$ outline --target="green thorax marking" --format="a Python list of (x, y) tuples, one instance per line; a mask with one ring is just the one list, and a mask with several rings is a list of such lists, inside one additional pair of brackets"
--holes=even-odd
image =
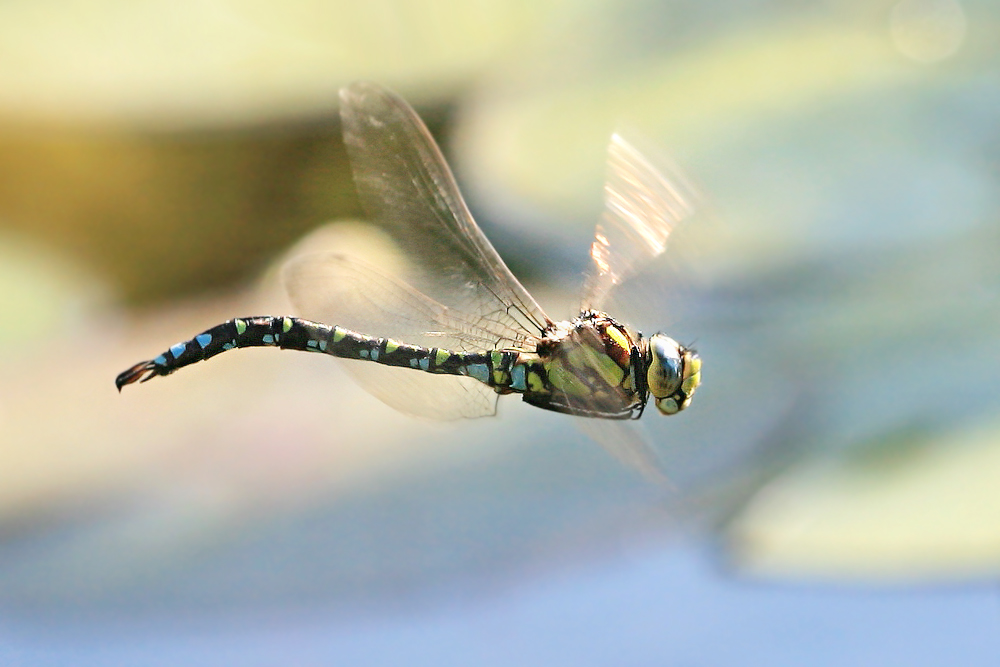
[(478, 355), (462, 355), (463, 374), (476, 378), (492, 387), (499, 393), (521, 393), (532, 404), (571, 413), (576, 407), (617, 416), (625, 414), (646, 402), (645, 384), (636, 381), (641, 363), (641, 339), (606, 315), (587, 311), (573, 321), (556, 323), (544, 336), (534, 351), (497, 350)]

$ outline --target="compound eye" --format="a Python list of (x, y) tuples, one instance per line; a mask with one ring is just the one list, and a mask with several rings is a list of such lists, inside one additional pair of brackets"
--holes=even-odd
[(650, 393), (657, 399), (666, 399), (678, 390), (682, 381), (682, 356), (679, 344), (671, 338), (662, 334), (655, 334), (649, 339), (650, 359), (647, 374), (647, 382)]
[(661, 399), (657, 398), (655, 402), (657, 408), (663, 415), (673, 415), (678, 413), (682, 408), (674, 398), (665, 398)]

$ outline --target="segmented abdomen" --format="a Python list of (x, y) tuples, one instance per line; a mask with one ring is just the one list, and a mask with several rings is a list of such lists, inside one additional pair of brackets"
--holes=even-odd
[(319, 352), (342, 358), (370, 361), (390, 366), (411, 368), (433, 373), (468, 376), (495, 387), (507, 387), (511, 380), (509, 371), (518, 353), (513, 352), (458, 353), (438, 348), (426, 348), (400, 343), (391, 339), (369, 336), (336, 326), (332, 326), (292, 317), (258, 316), (233, 319), (211, 328), (189, 340), (175, 345), (154, 359), (137, 364), (119, 375), (115, 381), (119, 390), (126, 384), (148, 380), (158, 375), (167, 375), (180, 368), (235, 348), (269, 346), (302, 351)]

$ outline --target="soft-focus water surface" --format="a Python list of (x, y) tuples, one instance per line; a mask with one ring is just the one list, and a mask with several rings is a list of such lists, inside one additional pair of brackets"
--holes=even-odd
[[(1000, 561), (997, 429), (1000, 311), (998, 10), (989, 2), (947, 0), (758, 4), (668, 2), (439, 5), (418, 17), (388, 2), (383, 12), (302, 0), (279, 12), (220, 2), (179, 4), (168, 21), (153, 5), (13, 3), (5, 10), (0, 45), (21, 63), (0, 73), (0, 259), (0, 308), (5, 346), (0, 358), (0, 658), (16, 664), (434, 663), (439, 664), (996, 664), (1000, 608), (994, 582)], [(377, 78), (417, 101), (440, 135), (484, 228), (553, 317), (571, 315), (600, 199), (604, 147), (613, 128), (632, 128), (689, 170), (705, 194), (703, 211), (613, 307), (648, 334), (661, 328), (698, 347), (705, 360), (704, 383), (692, 408), (674, 419), (643, 419), (675, 487), (658, 490), (616, 463), (563, 418), (502, 400), (498, 418), (443, 426), (399, 416), (356, 388), (331, 360), (262, 350), (233, 353), (117, 395), (111, 383), (117, 371), (213, 324), (238, 315), (289, 312), (276, 273), (305, 231), (355, 212), (335, 121), (335, 89), (355, 78)], [(387, 257), (361, 228), (341, 223), (324, 242), (346, 251)]]

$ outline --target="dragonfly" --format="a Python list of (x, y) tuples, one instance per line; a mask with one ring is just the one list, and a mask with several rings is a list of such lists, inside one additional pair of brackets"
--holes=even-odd
[(696, 351), (659, 332), (648, 338), (600, 310), (612, 290), (664, 251), (671, 232), (694, 211), (693, 191), (678, 174), (668, 177), (621, 135), (614, 133), (609, 144), (604, 209), (594, 237), (579, 315), (567, 321), (552, 321), (506, 265), (472, 217), (440, 149), (415, 111), (400, 97), (375, 83), (357, 82), (340, 90), (342, 131), (359, 199), (369, 219), (377, 223), (409, 256), (422, 260), (410, 276), (391, 275), (353, 256), (336, 253), (313, 253), (294, 259), (284, 268), (284, 281), (291, 300), (302, 316), (240, 316), (211, 328), (117, 375), (116, 388), (169, 373), (235, 348), (268, 347), (327, 354), (352, 362), (344, 363), (362, 386), (386, 403), (406, 413), (442, 419), (495, 415), (499, 395), (519, 394), (524, 402), (539, 408), (584, 418), (611, 420), (638, 419), (651, 395), (660, 414), (673, 415), (687, 408), (701, 380), (701, 360)]

